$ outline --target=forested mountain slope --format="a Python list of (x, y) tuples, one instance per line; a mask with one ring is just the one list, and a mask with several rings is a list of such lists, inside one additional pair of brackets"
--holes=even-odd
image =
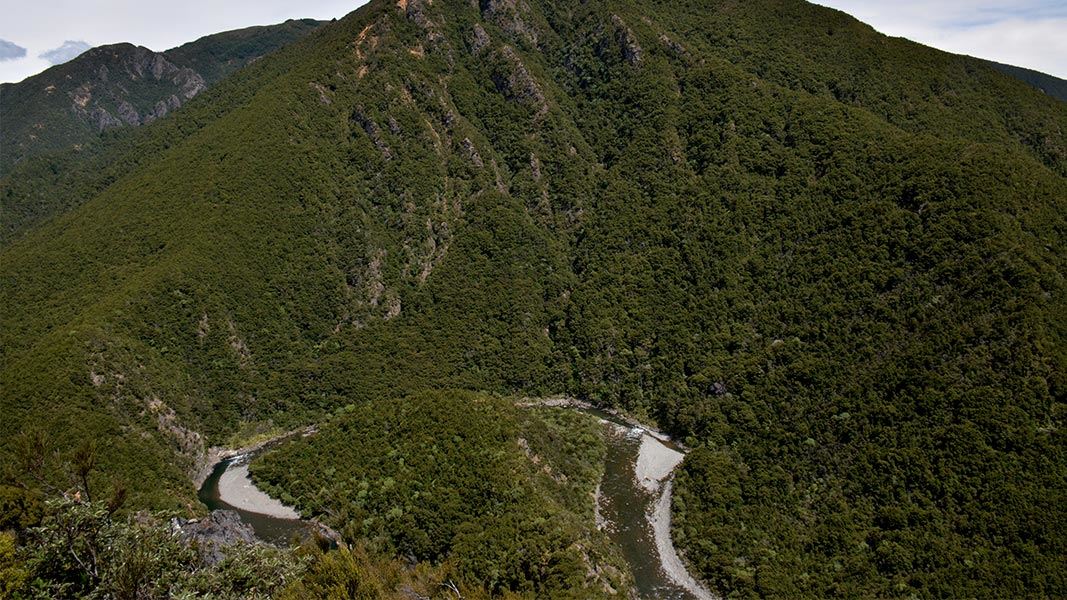
[[(108, 147), (106, 176), (89, 161), (71, 160), (63, 177), (30, 173), (4, 180), (0, 198), (23, 198), (32, 185), (69, 192), (73, 209), (2, 248), (2, 451), (15, 455), (24, 430), (62, 431), (57, 457), (86, 437), (106, 437), (101, 487), (124, 481), (138, 507), (194, 503), (188, 476), (206, 449), (240, 428), (305, 424), (344, 406), (442, 388), (523, 394), (567, 393), (651, 418), (694, 447), (676, 484), (675, 538), (700, 576), (722, 593), (757, 597), (1060, 596), (1067, 592), (1067, 461), (1062, 430), (1067, 384), (1067, 247), (1067, 108), (982, 63), (880, 35), (840, 13), (794, 1), (586, 2), (375, 2), (225, 80), (171, 117)], [(335, 469), (325, 452), (307, 468)]]
[(322, 24), (318, 20), (289, 20), (277, 25), (250, 28), (210, 35), (166, 52), (154, 52), (146, 48), (125, 43), (95, 47), (74, 59), (20, 82), (0, 85), (0, 175), (7, 175), (16, 163), (38, 155), (70, 150), (81, 151), (106, 130), (150, 123), (168, 114), (232, 72), (301, 37)]
[(1038, 71), (989, 61), (985, 61), (992, 67), (1006, 74), (1026, 82), (1050, 96), (1067, 103), (1067, 81)]
[[(214, 34), (160, 54), (128, 43), (94, 48), (76, 59), (16, 84), (0, 85), (0, 201), (4, 210), (0, 227), (0, 244), (10, 240), (41, 222), (77, 206), (127, 171), (130, 165), (149, 161), (153, 148), (178, 143), (190, 127), (199, 127), (200, 119), (186, 119), (184, 129), (176, 129), (170, 124), (149, 134), (132, 133), (133, 126), (154, 123), (237, 70), (320, 27), (322, 22), (308, 19)], [(240, 100), (240, 96), (220, 101), (223, 106)], [(210, 102), (216, 112), (220, 102)]]
[(177, 64), (189, 67), (201, 75), (210, 86), (241, 68), (305, 36), (326, 23), (313, 19), (291, 19), (276, 25), (256, 26), (209, 35), (164, 52), (166, 57)]

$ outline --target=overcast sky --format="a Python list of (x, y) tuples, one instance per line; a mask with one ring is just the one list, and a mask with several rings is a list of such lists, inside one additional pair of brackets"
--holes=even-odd
[[(365, 2), (362, 0), (188, 0), (154, 3), (126, 0), (0, 0), (0, 41), (10, 42), (15, 48), (0, 43), (0, 82), (17, 81), (47, 68), (51, 63), (40, 55), (66, 46), (65, 50), (48, 56), (59, 57), (77, 50), (80, 41), (90, 46), (127, 41), (157, 50), (165, 50), (210, 33), (304, 17), (327, 19), (343, 16)], [(844, 10), (889, 35), (900, 36), (952, 52), (962, 53), (1032, 68), (1067, 79), (1067, 0), (821, 0), (817, 3)], [(20, 57), (19, 47), (27, 51)]]
[(1033, 69), (1067, 79), (1067, 0), (816, 0), (817, 4), (831, 6), (850, 14), (888, 35), (903, 37), (950, 52), (969, 55)]
[(209, 34), (250, 26), (278, 23), (291, 18), (315, 18), (325, 20), (342, 17), (362, 5), (367, 0), (183, 0), (164, 2), (150, 2), (126, 0), (0, 0), (0, 38), (27, 49), (26, 57), (14, 60), (0, 60), (0, 82), (18, 81), (48, 68), (50, 63), (38, 55), (62, 46), (67, 41), (84, 41), (93, 46), (122, 42), (131, 42), (157, 51), (166, 50)]

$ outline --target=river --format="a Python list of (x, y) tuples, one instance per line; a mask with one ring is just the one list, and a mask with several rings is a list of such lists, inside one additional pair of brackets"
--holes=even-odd
[(583, 412), (598, 418), (609, 428), (605, 470), (598, 496), (599, 524), (621, 549), (634, 577), (636, 591), (640, 598), (651, 600), (710, 600), (716, 597), (689, 575), (674, 548), (670, 536), (670, 500), (672, 472), (684, 456), (682, 449), (662, 436), (654, 435), (647, 429), (633, 426), (608, 413), (595, 409), (577, 408)]
[[(608, 428), (605, 471), (597, 499), (598, 524), (619, 547), (633, 574), (638, 597), (649, 600), (711, 600), (716, 598), (688, 574), (670, 539), (670, 500), (672, 472), (684, 455), (683, 450), (665, 437), (627, 423), (615, 416), (597, 409), (570, 407), (597, 418)], [(275, 544), (286, 544), (294, 539), (305, 538), (312, 532), (308, 523), (293, 517), (297, 514), (256, 489), (247, 475), (247, 463), (262, 450), (219, 461), (200, 489), (199, 498), (211, 510), (226, 509), (235, 510), (244, 522), (251, 526), (259, 538)]]
[[(252, 527), (257, 537), (265, 541), (279, 545), (287, 545), (295, 539), (304, 539), (311, 535), (312, 529), (308, 523), (298, 518), (295, 512), (289, 513), (285, 516), (277, 516), (279, 511), (274, 510), (275, 504), (282, 505), (254, 487), (248, 476), (247, 464), (258, 452), (225, 459), (217, 463), (199, 490), (198, 496), (202, 503), (212, 511), (222, 509), (235, 510), (239, 515), (241, 520)], [(262, 507), (249, 501), (249, 497), (237, 491), (249, 487), (273, 502)]]

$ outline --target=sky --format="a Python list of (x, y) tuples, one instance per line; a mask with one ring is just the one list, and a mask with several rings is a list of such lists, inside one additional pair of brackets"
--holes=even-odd
[(1038, 70), (1067, 80), (1067, 0), (815, 0), (815, 3), (836, 8), (852, 15), (888, 35), (907, 38), (949, 52), (969, 55)]
[[(17, 81), (48, 68), (53, 62), (68, 58), (87, 47), (127, 41), (163, 51), (211, 33), (250, 26), (276, 23), (292, 18), (338, 19), (363, 4), (365, 0), (189, 0), (161, 3), (125, 0), (0, 0), (0, 82)], [(820, 4), (846, 11), (886, 34), (903, 37), (944, 50), (1035, 69), (1067, 79), (1067, 0), (816, 0)]]
[[(85, 42), (87, 47), (128, 41), (158, 51), (166, 50), (209, 34), (256, 25), (274, 24), (293, 18), (313, 18), (325, 20), (342, 17), (367, 2), (363, 0), (183, 0), (173, 2), (150, 2), (126, 0), (0, 0), (0, 82), (18, 81), (47, 69), (52, 63), (39, 55), (71, 43)], [(6, 60), (4, 40), (27, 50), (24, 57)]]

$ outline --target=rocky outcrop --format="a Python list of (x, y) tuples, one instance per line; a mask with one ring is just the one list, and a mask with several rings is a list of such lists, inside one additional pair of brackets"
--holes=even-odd
[(383, 281), (383, 277), (382, 268), (384, 260), (387, 255), (387, 251), (383, 249), (378, 249), (374, 254), (368, 265), (366, 278), (367, 282), (366, 286), (367, 300), (368, 304), (375, 307), (379, 305), (383, 294), (386, 288)]
[(530, 153), (530, 163), (531, 175), (535, 181), (540, 182), (542, 178), (542, 164), (538, 157), (534, 153)]
[(217, 564), (225, 558), (227, 549), (236, 544), (254, 544), (258, 542), (253, 529), (242, 521), (236, 511), (228, 510), (216, 510), (203, 519), (189, 519), (173, 518), (170, 526), (185, 542), (198, 551), (202, 559), (209, 565)]
[(644, 52), (638, 41), (636, 36), (633, 31), (629, 28), (621, 17), (617, 15), (611, 15), (611, 23), (614, 30), (613, 36), (613, 40), (623, 60), (632, 66), (637, 66), (643, 58)]
[(50, 68), (19, 83), (3, 84), (3, 142), (0, 146), (0, 172), (5, 172), (20, 160), (55, 151), (80, 150), (106, 130), (149, 124), (167, 116), (217, 82), (268, 53), (315, 30), (322, 23), (312, 20), (304, 20), (211, 35), (161, 53), (126, 42), (92, 48), (70, 61)]
[(89, 122), (100, 132), (113, 127), (121, 127), (123, 122), (109, 113), (108, 111), (100, 107), (96, 107), (88, 115)]
[(494, 83), (498, 90), (511, 100), (528, 106), (535, 110), (537, 118), (544, 117), (548, 112), (547, 100), (543, 91), (515, 50), (509, 46), (504, 46), (500, 51), (500, 55), (507, 68), (504, 72), (497, 72), (493, 77)]
[(313, 527), (313, 532), (319, 539), (324, 541), (332, 548), (346, 548), (347, 545), (340, 533), (328, 526), (316, 520), (312, 520), (307, 522)]
[(117, 117), (126, 124), (131, 125), (137, 125), (141, 123), (141, 118), (136, 108), (130, 103), (127, 101), (123, 100), (118, 102), (117, 111)]
[(427, 10), (430, 3), (426, 0), (407, 0), (403, 3), (402, 8), (405, 12), (407, 18), (420, 27), (427, 30), (432, 28), (433, 24), (427, 13)]
[(469, 43), (472, 54), (478, 55), (491, 44), (491, 39), (489, 35), (481, 25), (476, 23), (473, 28)]
[[(179, 67), (171, 62), (163, 55), (144, 48), (124, 44), (93, 49), (88, 52), (87, 60), (108, 61), (96, 70), (93, 78), (80, 84), (71, 94), (71, 110), (99, 131), (122, 126), (136, 126), (151, 123), (172, 112), (208, 88), (204, 78), (192, 69)], [(135, 104), (135, 98), (155, 95), (159, 99), (152, 103)]]
[(171, 444), (177, 454), (188, 460), (190, 464), (195, 465), (206, 452), (204, 438), (200, 433), (185, 426), (174, 410), (159, 398), (154, 396), (144, 401), (148, 416), (154, 420), (157, 431)]
[(469, 138), (464, 138), (461, 143), (466, 156), (473, 164), (479, 168), (484, 168), (484, 163), (481, 157), (473, 143)]
[(381, 153), (385, 160), (391, 160), (394, 156), (393, 152), (382, 138), (381, 130), (375, 121), (367, 115), (362, 107), (358, 107), (353, 112), (352, 119), (368, 136), (374, 145)]
[(386, 302), (386, 312), (383, 319), (387, 321), (392, 319), (400, 315), (402, 309), (401, 298), (397, 295), (391, 295)]
[(145, 124), (150, 123), (167, 115), (181, 106), (181, 102), (176, 95), (172, 95), (165, 100), (161, 100), (154, 106), (152, 111), (145, 115), (141, 121)]
[(660, 35), (659, 40), (668, 50), (678, 57), (687, 59), (691, 56), (688, 51), (684, 46), (664, 33)]
[(249, 348), (243, 337), (239, 333), (235, 324), (232, 319), (227, 319), (226, 323), (227, 325), (229, 334), (227, 340), (230, 347), (238, 359), (238, 363), (242, 366), (246, 366), (251, 359), (251, 353)]
[(539, 31), (523, 16), (529, 14), (529, 7), (521, 0), (480, 0), (479, 5), (483, 18), (499, 27), (503, 31), (532, 46), (536, 46), (539, 39)]
[(405, 6), (406, 15), (408, 19), (414, 23), (424, 31), (427, 42), (432, 46), (443, 45), (447, 45), (447, 40), (436, 23), (429, 17), (429, 8), (432, 3), (430, 0), (407, 0)]
[(188, 100), (196, 96), (206, 88), (206, 83), (202, 77), (192, 69), (179, 67), (169, 61), (163, 54), (157, 53), (142, 47), (138, 47), (133, 56), (126, 62), (127, 72), (133, 75), (134, 79), (150, 77), (156, 82), (168, 81), (177, 87), (182, 98)]

